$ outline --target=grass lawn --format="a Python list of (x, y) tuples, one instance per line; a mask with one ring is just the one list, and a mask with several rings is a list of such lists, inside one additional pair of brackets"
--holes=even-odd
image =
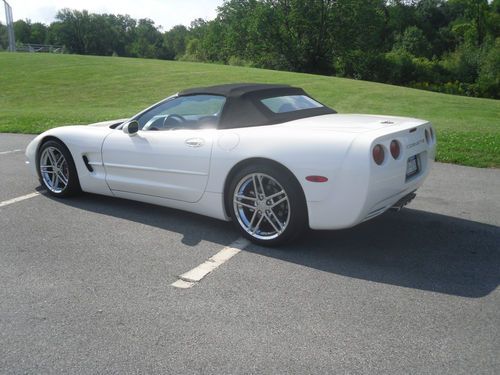
[(437, 159), (441, 161), (479, 167), (500, 167), (500, 101), (447, 95), (382, 84), (323, 76), (208, 64), (124, 58), (45, 54), (0, 53), (0, 132), (39, 133), (52, 127), (70, 124), (84, 124), (99, 121), (130, 116), (149, 105), (184, 88), (207, 85), (236, 82), (252, 82), (285, 83), (302, 87), (314, 97), (342, 113), (361, 113), (409, 116), (430, 120), (436, 128), (439, 142)]

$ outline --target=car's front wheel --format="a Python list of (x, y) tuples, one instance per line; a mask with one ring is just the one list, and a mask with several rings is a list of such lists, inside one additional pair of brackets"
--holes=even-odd
[(64, 197), (73, 195), (81, 191), (77, 173), (72, 156), (66, 146), (60, 142), (55, 140), (51, 140), (42, 144), (39, 150), (37, 161), (37, 169), (41, 184), (46, 188), (49, 194), (58, 197)]
[(231, 208), (232, 220), (245, 237), (258, 244), (269, 246), (274, 246), (288, 242), (300, 234), (307, 224), (307, 214), (305, 200), (300, 185), (292, 175), (286, 171), (266, 165), (245, 167), (234, 176), (229, 190), (231, 199), (228, 203)]

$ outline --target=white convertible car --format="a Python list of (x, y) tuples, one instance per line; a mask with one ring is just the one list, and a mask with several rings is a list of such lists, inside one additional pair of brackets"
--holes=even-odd
[(66, 126), (52, 129), (36, 137), (28, 146), (26, 155), (33, 171), (50, 194), (57, 197), (67, 197), (81, 191), (141, 201), (193, 212), (224, 220), (232, 220), (244, 236), (259, 244), (275, 245), (291, 240), (307, 227), (318, 230), (347, 228), (377, 216), (391, 208), (400, 208), (409, 202), (428, 174), (435, 158), (436, 140), (431, 124), (423, 120), (402, 117), (341, 114), (313, 99), (303, 89), (282, 85), (232, 84), (186, 90), (170, 97), (141, 112), (130, 119), (105, 122), (86, 126)]

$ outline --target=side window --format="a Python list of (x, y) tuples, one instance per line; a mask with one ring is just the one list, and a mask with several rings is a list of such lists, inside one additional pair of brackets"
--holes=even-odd
[(171, 99), (162, 103), (143, 114), (137, 119), (142, 130), (163, 130), (216, 128), (217, 127), (221, 112), (226, 100), (224, 96), (210, 95), (194, 95), (192, 96), (184, 96)]

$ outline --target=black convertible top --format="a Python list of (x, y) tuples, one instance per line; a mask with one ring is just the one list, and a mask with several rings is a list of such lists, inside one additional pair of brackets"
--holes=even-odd
[(237, 83), (235, 84), (228, 84), (205, 87), (190, 88), (180, 92), (178, 96), (201, 95), (219, 95), (227, 97), (239, 97), (245, 94), (256, 92), (269, 91), (286, 88), (291, 88), (291, 86), (287, 85), (266, 84), (248, 83)]
[(302, 95), (310, 97), (303, 89), (287, 85), (242, 83), (238, 84), (229, 84), (207, 87), (192, 88), (180, 92), (178, 96), (205, 95), (217, 95), (226, 97), (226, 102), (222, 111), (219, 122), (219, 129), (237, 128), (244, 127), (278, 124), (303, 118), (336, 113), (333, 109), (325, 106), (282, 113), (274, 113), (260, 101), (263, 99), (282, 96), (295, 95)]

